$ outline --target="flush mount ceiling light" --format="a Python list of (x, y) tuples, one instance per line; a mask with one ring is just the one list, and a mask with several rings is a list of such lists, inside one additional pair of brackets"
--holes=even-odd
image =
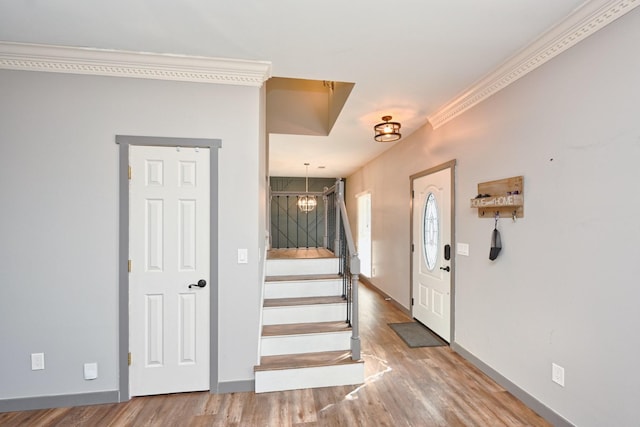
[(401, 124), (397, 122), (391, 122), (392, 116), (383, 116), (381, 120), (385, 121), (374, 126), (375, 135), (374, 139), (379, 142), (391, 142), (399, 140), (401, 137), (400, 130)]
[(306, 176), (305, 195), (299, 195), (298, 198), (297, 205), (300, 211), (306, 213), (313, 211), (317, 205), (316, 195), (309, 195), (308, 188), (308, 169), (309, 163), (303, 163), (306, 167)]

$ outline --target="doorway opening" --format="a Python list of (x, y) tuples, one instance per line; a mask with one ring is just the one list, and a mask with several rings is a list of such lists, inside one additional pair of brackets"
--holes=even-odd
[(361, 264), (361, 272), (365, 277), (370, 278), (372, 277), (372, 250), (371, 227), (371, 192), (367, 192), (356, 195), (357, 201), (357, 220), (358, 224), (357, 239), (357, 249)]
[[(206, 148), (208, 152), (210, 171), (208, 178), (209, 190), (209, 241), (208, 246), (209, 280), (207, 285), (209, 289), (208, 301), (213, 315), (209, 316), (208, 352), (210, 356), (208, 362), (209, 390), (216, 393), (219, 389), (218, 374), (218, 323), (216, 315), (218, 300), (218, 150), (221, 146), (221, 139), (176, 138), (133, 136), (118, 135), (115, 142), (119, 145), (119, 254), (118, 258), (119, 268), (119, 350), (118, 354), (119, 366), (119, 389), (120, 401), (127, 401), (131, 398), (129, 365), (130, 355), (130, 282), (129, 264), (130, 256), (129, 248), (130, 240), (130, 213), (129, 180), (130, 146), (181, 147)], [(188, 172), (187, 164), (182, 172)]]
[(452, 250), (454, 235), (454, 176), (455, 160), (411, 176), (411, 287), (411, 313), (413, 318), (422, 323), (449, 343), (454, 339), (454, 259)]

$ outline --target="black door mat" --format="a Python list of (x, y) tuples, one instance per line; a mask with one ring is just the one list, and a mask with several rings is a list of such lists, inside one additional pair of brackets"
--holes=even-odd
[(412, 348), (423, 347), (446, 346), (447, 343), (423, 325), (417, 322), (408, 322), (404, 323), (390, 323), (388, 324), (407, 345)]

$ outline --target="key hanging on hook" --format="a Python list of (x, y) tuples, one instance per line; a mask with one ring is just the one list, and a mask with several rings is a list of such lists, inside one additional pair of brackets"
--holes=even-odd
[(498, 221), (500, 216), (499, 211), (495, 211), (495, 222), (494, 229), (492, 233), (491, 241), (491, 245), (489, 259), (493, 261), (497, 258), (500, 252), (502, 247), (500, 234), (497, 228)]

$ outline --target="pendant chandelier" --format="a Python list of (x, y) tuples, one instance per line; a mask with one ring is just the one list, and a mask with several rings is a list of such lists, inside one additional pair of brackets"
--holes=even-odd
[(308, 169), (309, 163), (304, 163), (305, 167), (306, 165), (305, 194), (303, 195), (299, 195), (298, 198), (297, 205), (300, 211), (306, 213), (313, 211), (317, 205), (316, 195), (308, 195)]
[(379, 142), (392, 142), (401, 139), (400, 129), (401, 125), (399, 122), (391, 122), (392, 116), (383, 116), (382, 118), (383, 122), (378, 124), (374, 126), (375, 136), (374, 134), (374, 139)]

